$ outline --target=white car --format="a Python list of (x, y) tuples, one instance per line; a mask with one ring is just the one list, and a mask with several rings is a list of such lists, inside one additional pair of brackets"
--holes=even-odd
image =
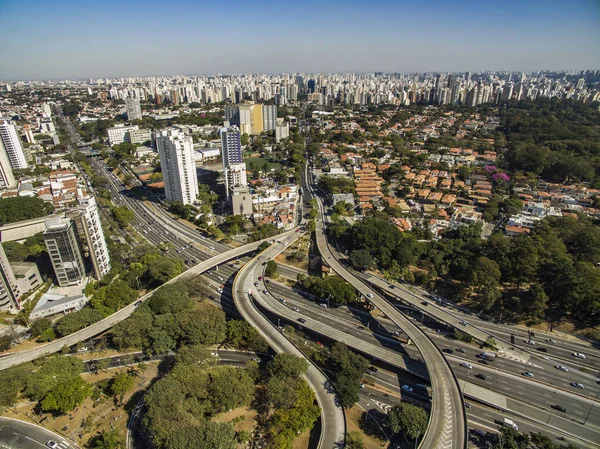
[(536, 345), (536, 342), (534, 340), (528, 339), (530, 340), (525, 340), (524, 343), (530, 345)]
[(88, 347), (84, 346), (80, 348), (79, 347), (78, 352), (84, 352), (88, 351)]
[(372, 293), (368, 293), (367, 296), (372, 299), (374, 296)]
[(561, 371), (568, 372), (569, 370), (568, 368), (562, 365), (556, 365), (555, 368)]
[(212, 352), (209, 354), (213, 357), (219, 357), (219, 356), (217, 352)]
[(365, 388), (365, 384), (361, 382), (360, 384), (360, 388)]
[(571, 354), (573, 355), (572, 356), (583, 359), (587, 359), (586, 358), (585, 354), (579, 353), (580, 352), (575, 352)]
[(413, 388), (408, 385), (402, 385), (402, 390), (412, 393), (413, 392)]
[(584, 385), (580, 383), (576, 382), (571, 382), (570, 385), (576, 388), (580, 389), (584, 389)]
[(524, 372), (521, 374), (525, 377), (531, 378), (535, 378), (534, 377), (533, 373), (529, 372)]
[(46, 444), (47, 447), (53, 449), (59, 449), (59, 444), (52, 440), (49, 440)]
[(473, 369), (473, 366), (469, 363), (465, 362), (461, 362), (463, 363), (460, 363), (460, 366), (464, 367), (468, 369)]
[(320, 303), (319, 305), (324, 308), (328, 308), (327, 304), (325, 303)]

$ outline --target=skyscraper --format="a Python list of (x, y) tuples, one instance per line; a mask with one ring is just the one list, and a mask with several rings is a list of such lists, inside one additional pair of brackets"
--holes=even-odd
[(91, 260), (95, 278), (100, 279), (108, 273), (110, 269), (110, 258), (102, 227), (95, 198), (92, 196), (83, 196), (80, 190), (78, 192), (79, 208), (68, 212), (67, 215), (73, 218), (79, 232), (80, 241), (85, 242), (84, 246), (84, 250), (88, 253)]
[(129, 121), (142, 119), (142, 113), (140, 103), (140, 98), (135, 98), (129, 97), (125, 99), (126, 104), (127, 118)]
[(62, 287), (79, 284), (85, 276), (85, 270), (82, 255), (76, 230), (75, 224), (70, 218), (56, 217), (46, 219), (45, 224), (46, 230), (43, 234), (44, 240), (58, 281), (58, 285)]
[(4, 147), (2, 140), (0, 140), (0, 188), (7, 188), (15, 186), (17, 184), (13, 174), (11, 163), (8, 157), (8, 155)]
[(26, 169), (28, 166), (15, 126), (6, 121), (0, 121), (0, 139), (2, 142), (11, 165), (12, 169)]
[(186, 204), (191, 204), (196, 200), (199, 191), (192, 138), (181, 133), (178, 129), (162, 130), (156, 140), (163, 176), (165, 194), (167, 201), (176, 201)]
[(0, 308), (5, 309), (18, 307), (21, 294), (18, 287), (16, 278), (12, 268), (10, 265), (1, 243), (0, 245)]
[(222, 151), (222, 161), (225, 178), (225, 184), (226, 196), (229, 198), (231, 191), (235, 185), (246, 185), (245, 164), (242, 163), (241, 138), (239, 129), (234, 126), (221, 128), (220, 132)]

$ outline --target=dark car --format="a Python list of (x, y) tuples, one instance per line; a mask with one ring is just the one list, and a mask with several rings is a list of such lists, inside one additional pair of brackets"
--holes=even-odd
[(538, 347), (537, 350), (541, 352), (546, 353), (548, 352), (546, 348), (542, 347)]
[(428, 306), (428, 302), (427, 301), (423, 301), (422, 300), (421, 305), (426, 306)]
[(567, 412), (567, 409), (563, 406), (556, 404), (552, 404), (552, 408), (565, 413)]
[(460, 353), (464, 353), (463, 354), (467, 352), (462, 348), (457, 348), (456, 351)]
[(478, 360), (479, 363), (485, 365), (489, 365), (489, 362), (488, 361), (484, 359), (482, 359)]
[(135, 303), (135, 306), (137, 306), (141, 305), (143, 301), (139, 300)]
[(483, 374), (478, 373), (478, 374), (475, 375), (475, 377), (483, 380), (487, 380), (488, 378), (489, 377)]
[(453, 354), (454, 352), (453, 350), (448, 348), (445, 348), (441, 351), (447, 354)]
[(301, 323), (305, 323), (307, 321), (303, 318), (298, 318), (298, 319), (297, 321)]

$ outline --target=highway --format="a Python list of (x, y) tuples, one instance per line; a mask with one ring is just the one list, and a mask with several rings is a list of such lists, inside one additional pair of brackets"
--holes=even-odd
[[(276, 352), (290, 354), (304, 358), (303, 354), (265, 317), (256, 309), (250, 297), (256, 291), (253, 282), (257, 272), (262, 272), (261, 259), (271, 259), (281, 252), (285, 247), (283, 242), (292, 243), (300, 234), (291, 232), (291, 235), (278, 237), (279, 243), (275, 243), (240, 269), (233, 283), (233, 296), (237, 308), (245, 320), (253, 326)], [(321, 409), (321, 432), (318, 447), (324, 449), (343, 447), (346, 433), (346, 423), (343, 409), (339, 406), (333, 389), (326, 377), (308, 358), (309, 367), (308, 371), (304, 377), (315, 393), (319, 405)]]
[[(440, 351), (427, 336), (403, 315), (392, 305), (382, 297), (375, 293), (362, 282), (354, 276), (339, 263), (329, 248), (323, 224), (324, 215), (322, 203), (319, 197), (315, 195), (320, 211), (320, 217), (317, 221), (316, 238), (318, 249), (323, 259), (332, 269), (366, 297), (383, 313), (393, 322), (402, 329), (415, 344), (423, 356), (429, 373), (432, 387), (432, 407), (429, 426), (427, 431), (420, 443), (420, 447), (427, 448), (466, 448), (466, 416), (462, 394), (452, 371)], [(305, 181), (310, 191), (311, 187), (308, 182), (306, 168), (305, 173)]]
[(77, 445), (63, 437), (40, 426), (23, 421), (4, 417), (0, 417), (0, 448), (13, 449), (33, 449), (48, 448), (47, 442), (52, 441), (57, 444), (56, 448), (65, 449), (78, 449)]

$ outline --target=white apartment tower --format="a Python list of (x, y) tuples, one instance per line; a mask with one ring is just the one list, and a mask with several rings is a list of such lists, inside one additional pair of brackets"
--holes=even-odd
[(2, 142), (11, 165), (12, 169), (26, 169), (28, 166), (15, 126), (6, 121), (2, 121), (0, 124), (0, 139)]
[(193, 145), (193, 141), (191, 137), (185, 135), (176, 129), (162, 130), (156, 140), (163, 176), (165, 192), (167, 201), (176, 201), (186, 204), (190, 204), (195, 201), (199, 193)]
[(46, 219), (45, 224), (46, 230), (43, 235), (44, 239), (57, 279), (59, 286), (64, 287), (73, 285), (77, 285), (85, 278), (85, 268), (74, 221), (68, 218), (57, 217)]
[(127, 118), (129, 121), (142, 119), (142, 113), (140, 103), (140, 99), (138, 98), (129, 97), (125, 99), (126, 104)]
[(8, 155), (4, 147), (2, 140), (0, 140), (0, 189), (10, 188), (16, 186), (17, 183), (14, 177), (10, 160), (9, 161)]
[(83, 196), (82, 192), (78, 190), (77, 194), (80, 207), (66, 214), (74, 220), (78, 229), (81, 242), (84, 243), (83, 247), (85, 253), (90, 257), (95, 278), (99, 280), (108, 273), (111, 267), (109, 254), (101, 223), (96, 201), (93, 196)]
[(19, 300), (21, 295), (16, 278), (1, 244), (0, 245), (0, 309), (18, 308), (19, 304)]

